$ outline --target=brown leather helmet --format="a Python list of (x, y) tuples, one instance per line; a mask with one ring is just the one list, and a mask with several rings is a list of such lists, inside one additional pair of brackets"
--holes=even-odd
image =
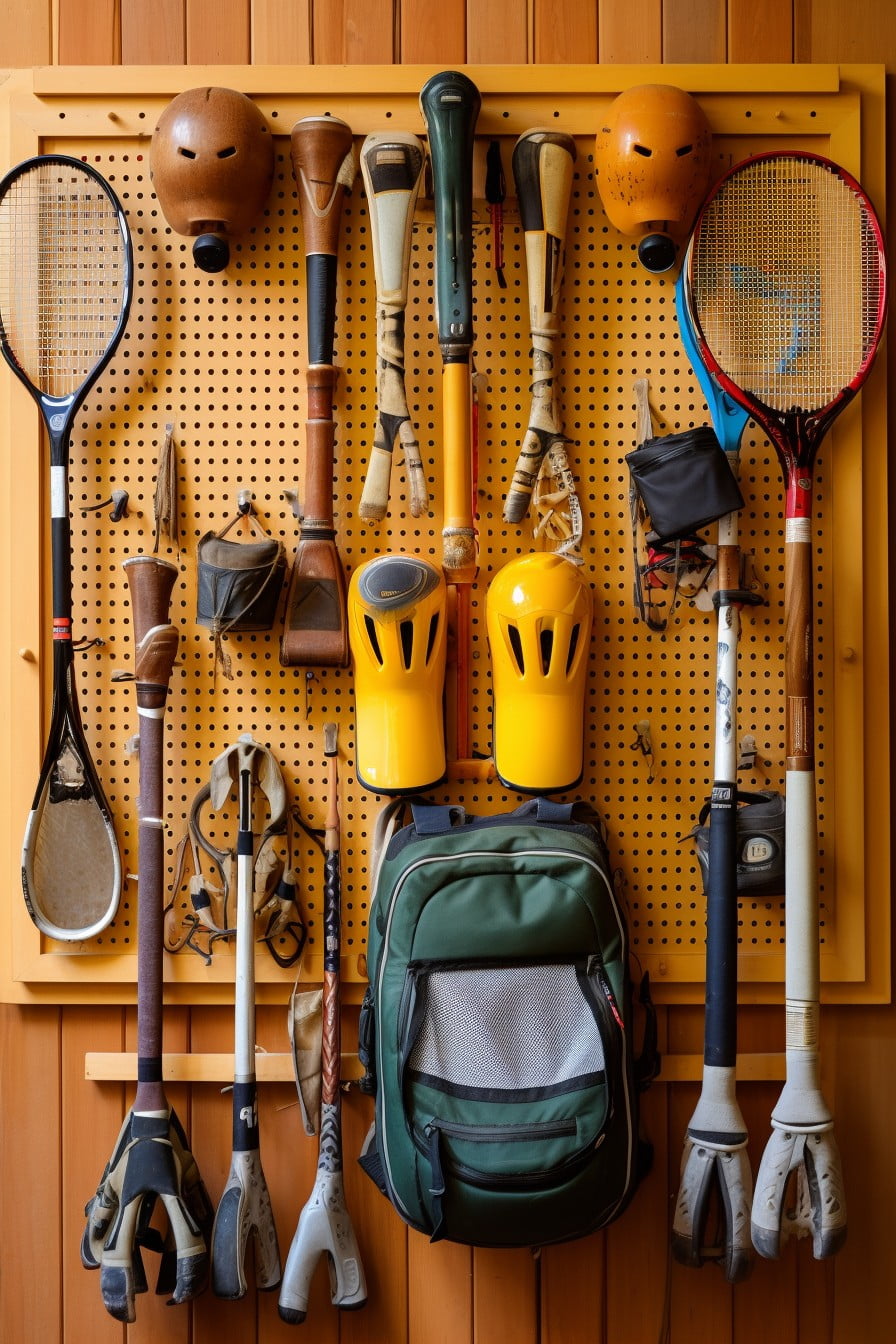
[(219, 87), (190, 89), (175, 97), (162, 114), (151, 139), (150, 174), (165, 218), (175, 232), (197, 239), (192, 250), (197, 265), (206, 272), (222, 271), (229, 261), (228, 238), (245, 232), (265, 207), (274, 172), (274, 142), (263, 115), (250, 98), (238, 91)]
[(595, 141), (595, 171), (599, 193), (609, 221), (622, 233), (640, 237), (638, 256), (644, 266), (653, 273), (668, 270), (675, 262), (678, 242), (687, 235), (710, 183), (712, 131), (698, 102), (685, 91), (672, 85), (648, 84), (633, 87), (620, 94), (609, 107)]

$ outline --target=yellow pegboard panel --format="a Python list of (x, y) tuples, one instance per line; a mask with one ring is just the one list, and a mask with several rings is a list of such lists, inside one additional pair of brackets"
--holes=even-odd
[[(38, 96), (23, 77), (7, 92), (4, 142), (12, 159), (44, 150), (85, 156), (105, 174), (123, 202), (133, 235), (138, 276), (129, 328), (114, 361), (91, 393), (74, 430), (71, 479), (76, 633), (104, 641), (78, 658), (78, 694), (87, 733), (115, 817), (126, 873), (135, 874), (137, 768), (125, 745), (137, 727), (133, 688), (113, 678), (131, 662), (129, 607), (121, 560), (151, 547), (156, 463), (167, 423), (175, 427), (182, 531), (172, 615), (181, 628), (181, 649), (166, 718), (170, 876), (190, 805), (215, 756), (245, 731), (272, 747), (303, 817), (320, 827), (324, 812), (323, 722), (341, 723), (345, 979), (363, 978), (369, 840), (381, 801), (354, 780), (352, 674), (279, 666), (279, 632), (227, 637), (234, 677), (216, 673), (210, 634), (195, 621), (196, 543), (233, 516), (238, 488), (251, 486), (260, 522), (293, 552), (297, 528), (283, 493), (302, 486), (306, 364), (304, 258), (287, 133), (298, 116), (328, 111), (347, 119), (357, 137), (393, 125), (423, 133), (414, 96), (428, 73), (402, 70), (311, 72), (322, 88), (285, 94), (271, 72), (191, 71), (136, 71), (129, 84), (104, 70), (105, 92), (85, 92), (90, 73), (37, 71)], [(486, 141), (498, 135), (507, 173), (516, 136), (533, 124), (554, 124), (577, 133), (578, 154), (569, 227), (558, 383), (585, 515), (585, 571), (596, 593), (581, 788), (608, 820), (612, 855), (625, 884), (635, 951), (668, 1001), (702, 999), (703, 901), (689, 831), (711, 782), (716, 618), (683, 601), (663, 638), (635, 620), (626, 454), (635, 446), (634, 381), (647, 377), (656, 425), (662, 433), (706, 422), (706, 408), (677, 336), (672, 276), (649, 276), (603, 214), (592, 174), (592, 134), (600, 105), (633, 78), (630, 72), (573, 68), (552, 90), (546, 70), (470, 69), (484, 94), (475, 180), (481, 184)], [(870, 565), (884, 566), (885, 536), (858, 538), (858, 518), (868, 501), (862, 450), (881, 460), (864, 426), (883, 420), (881, 373), (824, 446), (816, 473), (817, 641), (823, 974), (830, 994), (871, 999), (885, 994), (885, 957), (865, 961), (866, 945), (887, 943), (887, 906), (869, 894), (865, 867), (887, 872), (886, 838), (864, 808), (865, 798), (888, 785), (873, 752), (882, 695), (861, 665), (864, 639), (881, 640), (882, 603), (857, 601)], [(422, 200), (415, 225), (407, 321), (408, 393), (433, 498), (432, 516), (415, 521), (405, 514), (402, 474), (396, 465), (390, 516), (379, 528), (355, 516), (374, 424), (375, 281), (361, 179), (343, 209), (336, 337), (336, 523), (346, 572), (384, 549), (409, 550), (437, 562), (441, 553), (441, 369), (433, 311), (432, 203)], [(148, 178), (148, 138), (157, 115), (174, 91), (208, 81), (254, 91), (276, 136), (276, 175), (265, 217), (233, 249), (227, 272), (209, 277), (193, 265), (189, 241), (170, 233)], [(473, 743), (484, 756), (490, 751), (490, 672), (483, 617), (487, 582), (506, 560), (532, 547), (531, 526), (506, 529), (500, 511), (528, 414), (528, 345), (525, 261), (516, 203), (508, 198), (505, 217), (506, 291), (489, 268), (489, 224), (484, 202), (477, 201), (474, 364), (481, 379), (479, 448), (480, 572), (473, 596)], [(27, 587), (9, 592), (11, 698), (23, 711), (13, 728), (17, 767), (6, 782), (11, 964), (5, 986), (10, 997), (88, 1000), (130, 996), (134, 977), (135, 883), (128, 881), (115, 923), (88, 946), (49, 945), (29, 924), (18, 891), (18, 847), (39, 758), (39, 700), (48, 699), (46, 640)], [(701, 94), (715, 128), (719, 170), (759, 148), (794, 146), (831, 152), (873, 187), (882, 188), (880, 146), (864, 125), (879, 108), (879, 73), (767, 69), (662, 67), (662, 77)], [(782, 495), (779, 468), (767, 442), (750, 426), (742, 453), (742, 534), (769, 602), (744, 615), (740, 679), (740, 731), (756, 738), (758, 762), (745, 787), (783, 786)], [(10, 378), (2, 458), (15, 505), (6, 545), (9, 570), (47, 563), (36, 420)], [(741, 925), (742, 998), (777, 998), (783, 970), (783, 902), (743, 902)], [(233, 969), (229, 950), (219, 946), (209, 966), (189, 952), (165, 959), (172, 997), (188, 1003), (226, 999)], [(310, 937), (304, 977), (319, 978), (320, 855), (300, 834), (295, 850)], [(436, 793), (480, 813), (506, 810), (521, 801), (497, 783), (448, 783)], [(284, 998), (294, 977), (259, 955), (260, 997)], [(120, 487), (130, 491), (130, 516), (117, 524), (104, 512), (81, 513)], [(640, 721), (650, 723), (652, 760), (636, 746)], [(13, 461), (27, 443), (28, 468)]]

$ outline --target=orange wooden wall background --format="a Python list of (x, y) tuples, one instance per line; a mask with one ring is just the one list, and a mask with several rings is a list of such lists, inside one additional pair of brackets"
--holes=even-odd
[[(239, 1344), (285, 1340), (428, 1344), (649, 1344), (710, 1339), (716, 1344), (854, 1344), (891, 1339), (896, 1152), (892, 1137), (896, 1097), (896, 1010), (890, 1007), (828, 1008), (822, 1017), (825, 1090), (834, 1107), (847, 1184), (850, 1229), (847, 1247), (832, 1263), (817, 1264), (805, 1243), (791, 1244), (779, 1263), (760, 1262), (751, 1280), (733, 1290), (710, 1266), (697, 1273), (670, 1266), (667, 1247), (682, 1137), (695, 1100), (695, 1085), (656, 1086), (646, 1100), (646, 1123), (657, 1150), (654, 1172), (622, 1222), (608, 1232), (533, 1258), (526, 1252), (486, 1252), (429, 1243), (404, 1228), (353, 1164), (367, 1121), (367, 1106), (354, 1095), (345, 1109), (349, 1199), (362, 1237), (372, 1296), (366, 1311), (341, 1316), (331, 1308), (321, 1272), (301, 1336), (279, 1323), (273, 1298), (224, 1304), (207, 1296), (194, 1308), (167, 1309), (151, 1296), (140, 1300), (137, 1325), (120, 1327), (102, 1310), (97, 1279), (81, 1270), (78, 1254), (85, 1200), (107, 1159), (130, 1085), (85, 1083), (84, 1051), (133, 1049), (134, 1012), (128, 1008), (2, 1007), (0, 1021), (0, 1338), (12, 1344), (103, 1344), (107, 1341)], [(5, 67), (51, 64), (386, 63), (459, 63), (885, 62), (890, 85), (896, 68), (896, 15), (891, 0), (666, 0), (301, 0), (21, 0), (0, 15), (0, 59)], [(294, 1148), (265, 1146), (265, 1167), (285, 1243), (311, 1184), (315, 1152), (294, 1123)], [(220, 1152), (202, 1145), (201, 1166), (215, 1198), (220, 1192), (227, 1161), (229, 1103), (210, 1087), (172, 1088), (169, 1095), (196, 1135), (218, 1134)], [(167, 1049), (227, 1050), (232, 1018), (227, 1009), (172, 1009), (165, 1020)], [(702, 1011), (678, 1008), (661, 1013), (662, 1042), (669, 1051), (701, 1051)], [(738, 1093), (756, 1143), (755, 1170), (779, 1084), (743, 1084)], [(780, 1049), (779, 1010), (765, 1007), (742, 1014), (742, 1050)], [(282, 1010), (259, 1012), (259, 1043), (282, 1051)], [(292, 1088), (276, 1084), (264, 1091), (263, 1108), (273, 1114), (293, 1104)]]

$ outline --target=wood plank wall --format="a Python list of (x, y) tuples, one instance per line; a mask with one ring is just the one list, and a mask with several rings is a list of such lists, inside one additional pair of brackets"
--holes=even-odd
[[(834, 1105), (850, 1200), (849, 1245), (832, 1263), (814, 1263), (805, 1243), (790, 1247), (779, 1263), (761, 1262), (749, 1282), (732, 1290), (711, 1267), (696, 1273), (670, 1266), (667, 1249), (681, 1140), (696, 1097), (693, 1085), (656, 1086), (647, 1100), (647, 1124), (656, 1146), (655, 1171), (622, 1222), (608, 1232), (533, 1259), (527, 1252), (471, 1252), (410, 1236), (349, 1160), (349, 1195), (363, 1241), (372, 1297), (366, 1311), (341, 1317), (330, 1307), (322, 1273), (315, 1288), (304, 1340), (383, 1344), (579, 1344), (649, 1344), (713, 1339), (714, 1344), (855, 1344), (892, 1338), (892, 1211), (896, 1206), (896, 1156), (891, 1120), (896, 1108), (896, 1013), (889, 1007), (826, 1010), (823, 1021), (826, 1091)], [(0, 13), (0, 58), (4, 65), (216, 63), (431, 63), (886, 62), (890, 83), (896, 67), (896, 12), (888, 0), (632, 0), (302, 0), (20, 0)], [(97, 1278), (82, 1271), (78, 1258), (84, 1203), (108, 1156), (126, 1100), (123, 1085), (84, 1083), (84, 1051), (133, 1049), (134, 1013), (119, 1009), (0, 1007), (0, 1336), (12, 1344), (102, 1344), (107, 1341), (245, 1344), (296, 1337), (279, 1322), (272, 1297), (229, 1305), (206, 1297), (193, 1308), (168, 1309), (152, 1296), (141, 1299), (136, 1326), (119, 1327), (102, 1311)], [(315, 1145), (299, 1139), (265, 1146), (265, 1165), (285, 1243), (311, 1183)], [(219, 1134), (218, 1150), (202, 1149), (203, 1174), (216, 1197), (224, 1181), (229, 1140), (216, 1090), (172, 1088), (174, 1102), (198, 1135)], [(231, 1026), (226, 1010), (172, 1010), (166, 1021), (167, 1048), (223, 1049)], [(689, 1008), (664, 1015), (662, 1041), (672, 1051), (700, 1051), (701, 1012)], [(775, 1009), (745, 1013), (740, 1037), (745, 1050), (779, 1049), (780, 1017)], [(754, 1084), (740, 1089), (747, 1121), (761, 1146), (779, 1085)], [(262, 1130), (270, 1134), (292, 1101), (292, 1089), (280, 1084), (264, 1091)], [(259, 1013), (259, 1044), (282, 1050), (282, 1011), (266, 1008)], [(358, 1151), (367, 1117), (360, 1098), (347, 1105), (347, 1154)], [(279, 1131), (299, 1136), (292, 1112)]]

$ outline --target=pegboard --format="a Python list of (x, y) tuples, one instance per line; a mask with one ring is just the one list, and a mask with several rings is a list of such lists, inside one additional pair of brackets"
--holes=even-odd
[[(305, 69), (250, 68), (18, 72), (3, 89), (3, 166), (40, 151), (83, 156), (108, 178), (128, 214), (136, 258), (135, 294), (125, 338), (74, 425), (70, 472), (76, 636), (103, 641), (77, 657), (77, 691), (87, 737), (113, 813), (126, 875), (136, 874), (138, 764), (126, 747), (137, 726), (133, 686), (114, 677), (131, 664), (129, 601), (121, 560), (152, 547), (156, 467), (167, 424), (175, 427), (181, 547), (159, 550), (180, 567), (171, 609), (182, 638), (165, 720), (170, 880), (192, 800), (217, 755), (247, 731), (274, 751), (302, 817), (322, 827), (325, 805), (323, 723), (340, 723), (344, 981), (363, 981), (369, 844), (381, 800), (354, 778), (352, 672), (279, 666), (279, 631), (226, 637), (233, 679), (216, 670), (211, 637), (196, 618), (196, 541), (234, 516), (238, 489), (251, 488), (258, 521), (293, 553), (298, 529), (284, 493), (303, 486), (306, 342), (303, 243), (289, 156), (289, 131), (298, 117), (331, 113), (348, 121), (357, 139), (392, 126), (425, 135), (416, 96), (432, 69)], [(514, 139), (533, 125), (554, 125), (575, 135), (578, 150), (569, 223), (557, 382), (585, 519), (584, 570), (595, 596), (580, 790), (603, 814), (627, 900), (633, 945), (662, 1002), (702, 1000), (704, 901), (692, 843), (686, 839), (712, 781), (716, 616), (682, 600), (663, 637), (635, 619), (626, 453), (636, 446), (634, 381), (646, 377), (658, 433), (706, 423), (708, 413), (677, 333), (673, 274), (651, 277), (603, 214), (593, 178), (593, 134), (603, 106), (632, 82), (674, 82), (698, 95), (712, 123), (718, 171), (759, 149), (804, 148), (830, 155), (858, 176), (883, 209), (883, 73), (876, 67), (470, 67), (484, 98), (477, 129), (474, 365), (479, 378), (479, 572), (472, 599), (472, 745), (490, 754), (490, 669), (483, 608), (489, 579), (512, 556), (534, 549), (531, 524), (507, 528), (500, 512), (529, 412), (528, 313), (523, 237), (513, 196), (505, 201), (505, 290), (491, 269), (490, 225), (482, 191), (486, 145), (499, 137), (508, 183)], [(886, 731), (885, 377), (881, 367), (823, 445), (815, 475), (815, 613), (822, 972), (826, 997), (851, 1001), (888, 995), (888, 773), (874, 746)], [(3, 547), (11, 583), (3, 598), (11, 644), (2, 673), (12, 714), (4, 815), (10, 940), (4, 993), (15, 999), (102, 1001), (131, 997), (135, 974), (136, 882), (127, 879), (116, 921), (89, 944), (53, 944), (32, 927), (21, 900), (18, 859), (49, 707), (48, 555), (43, 454), (31, 401), (3, 367), (2, 469), (11, 505)], [(407, 318), (408, 397), (433, 500), (429, 517), (411, 519), (397, 462), (388, 519), (371, 527), (356, 516), (375, 416), (375, 285), (366, 203), (360, 176), (342, 212), (335, 358), (338, 368), (334, 493), (338, 548), (347, 572), (384, 550), (411, 551), (438, 564), (441, 554), (441, 367), (433, 308), (434, 235), (431, 202), (421, 198), (415, 221)], [(275, 136), (276, 176), (264, 218), (232, 247), (227, 271), (209, 276), (194, 266), (188, 241), (167, 227), (148, 176), (149, 135), (172, 95), (201, 83), (240, 88), (255, 98)], [(754, 736), (758, 757), (743, 786), (783, 788), (783, 489), (774, 452), (751, 424), (743, 441), (741, 535), (767, 602), (744, 613), (739, 674), (739, 734)], [(783, 898), (741, 903), (741, 999), (777, 999), (783, 977)], [(219, 943), (210, 965), (188, 951), (164, 959), (171, 997), (184, 1002), (226, 1001), (233, 978), (232, 953)], [(322, 863), (317, 847), (297, 832), (294, 851), (309, 939), (302, 978), (320, 979)], [(482, 814), (508, 810), (522, 800), (497, 782), (449, 782), (432, 795)], [(258, 953), (259, 998), (284, 999), (296, 976)], [(115, 523), (105, 509), (84, 513), (118, 488), (129, 490), (130, 514)], [(638, 724), (648, 723), (652, 753), (639, 746)]]

